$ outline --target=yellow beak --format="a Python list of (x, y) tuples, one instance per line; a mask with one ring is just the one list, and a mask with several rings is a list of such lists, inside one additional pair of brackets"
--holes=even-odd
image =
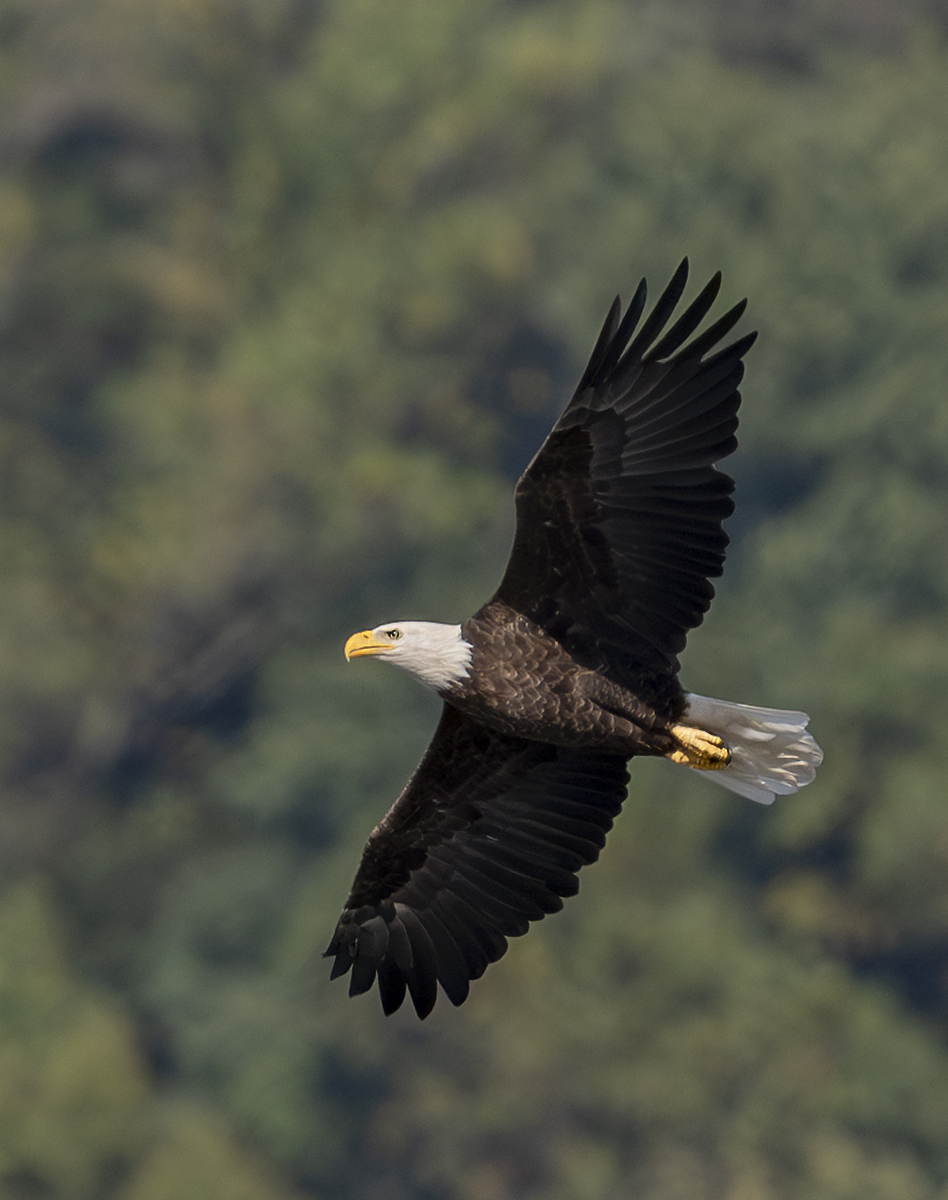
[(346, 660), (356, 657), (376, 655), (392, 648), (390, 642), (381, 642), (373, 637), (372, 631), (367, 630), (352, 635), (347, 641), (344, 648)]

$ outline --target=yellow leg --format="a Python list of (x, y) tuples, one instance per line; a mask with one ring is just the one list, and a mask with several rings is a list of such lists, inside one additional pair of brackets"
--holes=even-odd
[(673, 725), (670, 731), (679, 743), (679, 748), (666, 755), (671, 761), (702, 770), (717, 770), (725, 768), (731, 760), (731, 754), (723, 740), (715, 735), (696, 728), (682, 725)]

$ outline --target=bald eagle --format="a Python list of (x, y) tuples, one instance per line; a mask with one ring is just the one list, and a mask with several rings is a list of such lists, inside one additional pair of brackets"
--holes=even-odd
[(573, 398), (516, 486), (516, 530), (509, 563), (495, 596), (461, 625), (396, 620), (353, 635), (344, 646), (347, 659), (368, 656), (405, 668), (438, 693), (444, 702), (440, 723), (415, 774), (369, 838), (348, 899), (327, 952), (333, 979), (351, 971), (349, 995), (365, 993), (377, 978), (384, 1013), (398, 1010), (408, 990), (420, 1019), (431, 1013), (439, 984), (455, 1006), (508, 944), (578, 891), (577, 870), (596, 860), (626, 795), (628, 759), (636, 755), (660, 756), (699, 771), (737, 794), (766, 804), (811, 782), (822, 755), (802, 713), (747, 706), (688, 694), (678, 681), (678, 655), (709, 607), (728, 541), (721, 524), (733, 512), (733, 480), (714, 465), (734, 450), (744, 356), (757, 336), (752, 332), (718, 348), (746, 308), (742, 301), (693, 338), (720, 290), (719, 272), (666, 331), (687, 282), (686, 259), (643, 323), (647, 287), (643, 279), (624, 315), (615, 299)]

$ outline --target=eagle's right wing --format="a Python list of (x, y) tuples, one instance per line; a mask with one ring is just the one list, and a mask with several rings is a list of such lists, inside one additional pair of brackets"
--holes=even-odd
[(438, 981), (455, 1006), (467, 998), (470, 983), (507, 950), (507, 938), (525, 933), (530, 922), (562, 908), (562, 899), (578, 891), (577, 870), (596, 860), (625, 797), (628, 775), (624, 758), (595, 751), (572, 750), (503, 735), (487, 729), (445, 704), (440, 724), (422, 761), (402, 794), (368, 839), (353, 888), (326, 954), (334, 958), (333, 979), (351, 970), (350, 996), (369, 990), (377, 977), (384, 1011), (389, 1014), (401, 1006), (407, 987), (419, 1017), (426, 1017), (435, 1003)]

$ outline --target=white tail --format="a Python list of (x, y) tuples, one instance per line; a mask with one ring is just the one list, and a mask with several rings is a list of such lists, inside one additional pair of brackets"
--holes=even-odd
[(806, 729), (809, 717), (804, 713), (744, 705), (686, 693), (687, 706), (680, 721), (721, 737), (731, 751), (731, 760), (725, 769), (704, 771), (705, 777), (740, 795), (760, 803), (771, 804), (777, 794), (791, 794), (812, 781), (823, 756), (822, 750)]

